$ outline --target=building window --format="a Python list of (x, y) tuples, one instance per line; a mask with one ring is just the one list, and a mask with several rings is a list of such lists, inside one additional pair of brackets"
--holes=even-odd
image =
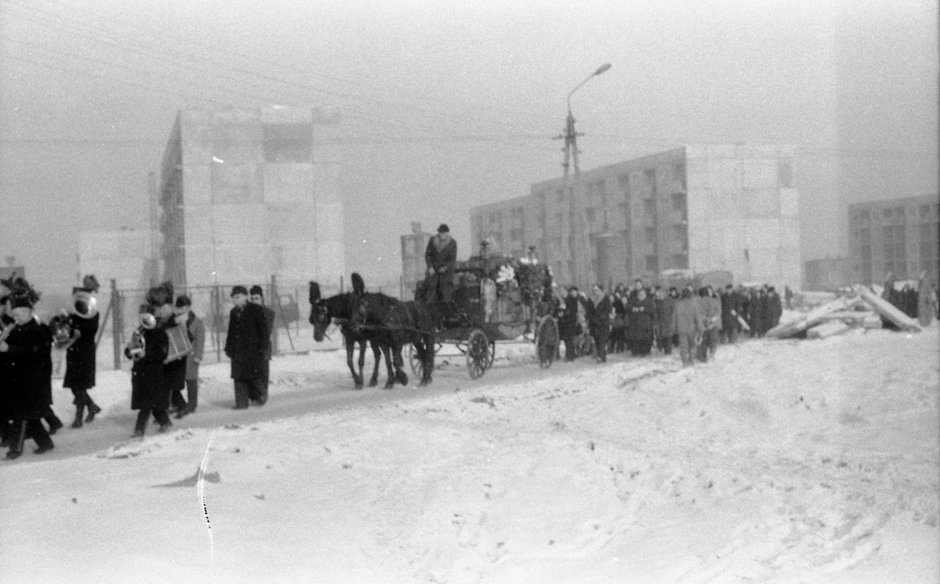
[(656, 173), (655, 169), (649, 169), (644, 171), (644, 175), (646, 183), (647, 188), (647, 192), (650, 197), (656, 197), (657, 193), (656, 178)]
[(684, 161), (677, 161), (673, 167), (674, 179), (678, 185), (680, 185), (683, 191), (687, 191), (686, 176), (686, 169)]
[(679, 212), (684, 212), (686, 209), (686, 197), (685, 193), (674, 193), (671, 198), (672, 200), (672, 210)]
[(595, 208), (592, 207), (585, 210), (585, 215), (588, 222), (593, 223), (596, 219), (596, 212)]
[(645, 218), (648, 220), (655, 220), (656, 214), (656, 210), (655, 201), (652, 199), (644, 200), (644, 206)]
[(782, 188), (792, 188), (793, 184), (793, 172), (792, 163), (789, 161), (778, 161), (778, 176), (779, 186)]
[(618, 177), (618, 185), (623, 195), (625, 200), (629, 201), (631, 197), (631, 191), (630, 178), (628, 174), (623, 174)]
[(263, 148), (265, 161), (270, 163), (289, 162), (312, 162), (313, 140), (312, 124), (307, 123), (300, 124), (264, 124), (263, 129)]
[(657, 256), (653, 255), (648, 255), (645, 259), (646, 271), (653, 273), (658, 273), (658, 260)]

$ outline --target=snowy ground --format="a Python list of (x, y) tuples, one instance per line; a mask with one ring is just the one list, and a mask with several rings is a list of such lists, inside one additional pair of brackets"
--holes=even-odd
[[(716, 361), (691, 370), (679, 369), (676, 356), (641, 359), (614, 355), (606, 366), (583, 360), (542, 370), (533, 362), (531, 345), (499, 345), (499, 359), (481, 380), (470, 380), (456, 355), (443, 356), (432, 387), (352, 390), (344, 355), (328, 346), (308, 354), (275, 358), (269, 405), (234, 412), (226, 364), (205, 366), (199, 412), (175, 423), (173, 432), (132, 442), (128, 371), (101, 371), (94, 395), (106, 410), (92, 425), (58, 432), (55, 451), (0, 463), (0, 579), (4, 582), (221, 582), (676, 583), (735, 582), (936, 583), (940, 578), (938, 511), (940, 344), (936, 323), (921, 334), (861, 330), (819, 341), (751, 341), (720, 349)], [(66, 389), (56, 389), (56, 409), (65, 420), (72, 413)]]

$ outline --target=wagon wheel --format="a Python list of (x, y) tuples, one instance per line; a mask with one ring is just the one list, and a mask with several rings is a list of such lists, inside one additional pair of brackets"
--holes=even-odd
[(558, 351), (559, 343), (559, 335), (556, 320), (550, 316), (544, 316), (537, 325), (535, 341), (536, 349), (536, 355), (541, 368), (549, 368), (552, 364)]
[(473, 329), (467, 340), (466, 358), (468, 371), (471, 378), (476, 379), (482, 376), (493, 361), (493, 345), (488, 339), (485, 333), (479, 329)]
[(414, 344), (409, 344), (408, 353), (408, 357), (410, 368), (416, 379), (423, 379), (424, 365), (419, 357)]

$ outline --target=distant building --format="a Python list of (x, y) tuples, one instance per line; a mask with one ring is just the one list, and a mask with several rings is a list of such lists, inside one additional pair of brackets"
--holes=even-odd
[(345, 271), (344, 216), (336, 163), (323, 160), (315, 149), (315, 135), (323, 125), (335, 123), (335, 117), (322, 114), (319, 110), (279, 107), (263, 107), (259, 109), (181, 109), (165, 151), (158, 191), (165, 277), (181, 287), (220, 284), (268, 282), (273, 274), (282, 282), (339, 281)]
[(432, 237), (431, 233), (424, 232), (419, 222), (411, 223), (412, 233), (401, 237), (402, 276), (403, 298), (412, 298), (418, 281), (424, 278), (426, 272), (425, 253), (428, 241)]
[(940, 196), (927, 196), (890, 199), (850, 204), (848, 209), (849, 221), (849, 259), (852, 282), (865, 285), (883, 283), (890, 272), (895, 280), (918, 279), (923, 271), (934, 284), (938, 284), (938, 251), (940, 244), (938, 233), (938, 222), (940, 218)]
[(631, 281), (638, 277), (653, 279), (666, 270), (690, 269), (697, 273), (727, 270), (739, 281), (768, 283), (781, 287), (801, 288), (798, 192), (794, 181), (793, 147), (770, 145), (687, 145), (665, 152), (580, 172), (580, 180), (557, 178), (531, 185), (531, 194), (471, 209), (471, 237), (474, 250), (486, 239), (502, 253), (519, 256), (533, 244), (541, 260), (549, 262), (558, 283), (585, 286), (591, 282), (573, 281), (577, 273), (575, 262), (584, 262), (589, 268), (589, 279), (607, 284)]
[(812, 291), (832, 291), (851, 285), (851, 280), (848, 272), (848, 259), (842, 257), (807, 260), (804, 265), (805, 269), (802, 289)]
[(78, 271), (73, 279), (76, 285), (80, 284), (84, 275), (94, 274), (103, 288), (108, 288), (110, 280), (115, 280), (118, 289), (123, 290), (146, 288), (151, 285), (152, 264), (154, 260), (154, 251), (152, 247), (152, 233), (148, 230), (123, 229), (112, 231), (87, 231), (79, 233)]

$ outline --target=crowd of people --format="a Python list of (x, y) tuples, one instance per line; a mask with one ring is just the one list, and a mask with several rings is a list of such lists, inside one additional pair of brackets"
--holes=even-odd
[[(0, 281), (0, 446), (8, 448), (6, 459), (21, 457), (27, 438), (36, 442), (35, 454), (42, 454), (54, 448), (52, 436), (65, 426), (52, 409), (53, 351), (65, 351), (63, 387), (71, 390), (76, 415), (70, 427), (78, 429), (93, 421), (102, 410), (91, 397), (96, 381), (96, 338), (100, 322), (95, 296), (99, 286), (94, 276), (85, 276), (82, 286), (73, 287), (71, 309), (64, 309), (45, 324), (33, 310), (41, 295), (22, 276)], [(138, 412), (132, 436), (144, 437), (152, 415), (162, 433), (172, 427), (171, 414), (178, 420), (195, 412), (198, 406), (199, 368), (205, 347), (206, 329), (202, 319), (193, 312), (191, 299), (185, 295), (176, 296), (170, 281), (149, 289), (138, 311), (138, 325), (124, 347), (124, 356), (131, 361), (131, 409)], [(243, 286), (234, 286), (231, 296), (233, 302), (224, 351), (230, 359), (235, 398), (234, 410), (248, 408), (250, 403), (263, 406), (268, 400), (269, 368), (275, 312), (264, 304), (263, 289), (256, 285), (249, 290)]]
[(565, 347), (564, 357), (567, 362), (583, 356), (592, 356), (599, 362), (606, 362), (608, 354), (628, 352), (639, 357), (651, 355), (654, 347), (663, 354), (671, 354), (674, 348), (678, 349), (683, 365), (691, 366), (696, 362), (706, 362), (713, 357), (720, 343), (735, 343), (740, 336), (761, 337), (778, 324), (783, 311), (783, 300), (773, 286), (744, 287), (728, 285), (720, 291), (710, 285), (696, 289), (690, 284), (680, 287), (649, 286), (638, 278), (631, 289), (621, 284), (608, 293), (601, 284), (594, 284), (589, 297), (574, 286), (569, 287), (558, 308), (559, 335)]

